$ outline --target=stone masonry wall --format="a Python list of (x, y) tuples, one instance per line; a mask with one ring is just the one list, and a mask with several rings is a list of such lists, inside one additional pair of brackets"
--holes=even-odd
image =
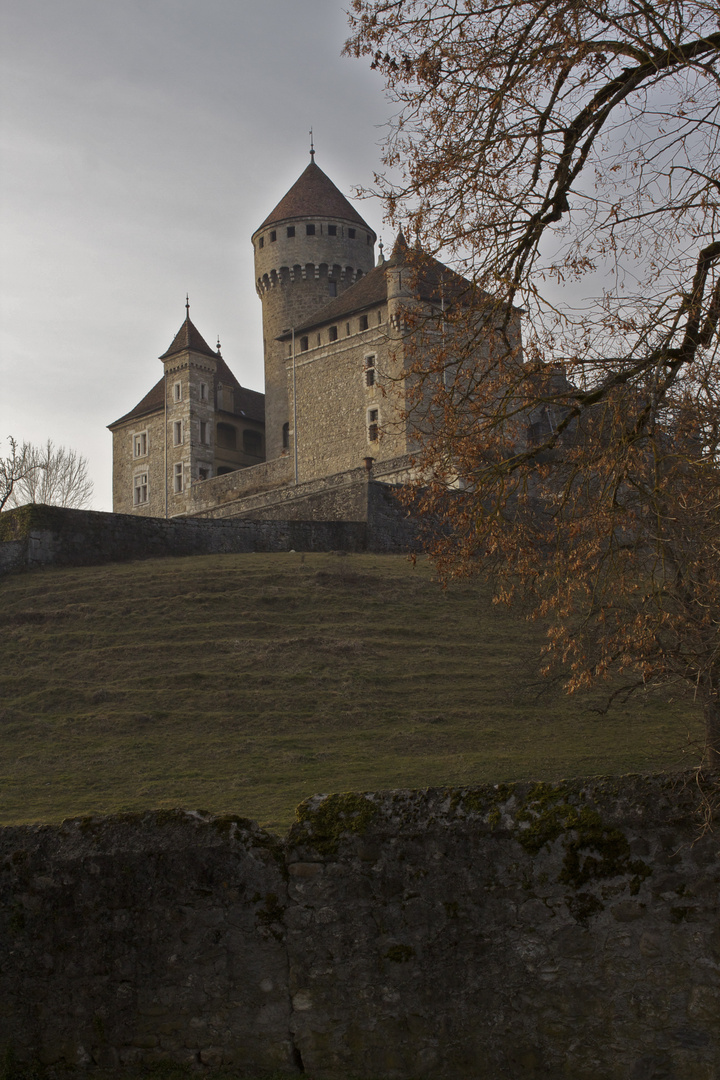
[(317, 796), (302, 805), (288, 840), (274, 838), (244, 819), (171, 811), (0, 830), (0, 1043), (21, 1061), (88, 1066), (173, 1062), (306, 1072), (318, 1080), (385, 1077), (472, 1080), (717, 1080), (720, 1067), (720, 859), (714, 837), (697, 838), (697, 786), (656, 778), (626, 778), (616, 781)]
[(216, 520), (144, 518), (136, 516), (35, 506), (8, 512), (0, 517), (0, 574), (47, 566), (80, 566), (147, 558), (260, 551), (367, 551), (368, 526), (362, 521), (249, 521), (238, 519)]
[(354, 551), (405, 552), (416, 544), (416, 528), (395, 497), (391, 486), (369, 480), (364, 470), (356, 470), (351, 474), (245, 499), (217, 509), (210, 518), (155, 518), (31, 505), (4, 513), (0, 518), (0, 575), (41, 566), (79, 566), (154, 557), (261, 551)]

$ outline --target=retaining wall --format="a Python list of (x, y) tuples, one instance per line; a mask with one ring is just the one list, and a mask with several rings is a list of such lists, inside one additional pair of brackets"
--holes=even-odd
[[(407, 551), (411, 534), (407, 523), (399, 514), (393, 527), (391, 513), (378, 518), (378, 527), (365, 520), (247, 520), (243, 518), (202, 519), (190, 518), (165, 519), (39, 506), (28, 506), (0, 515), (0, 575), (45, 566), (80, 566), (155, 557), (262, 551)], [(386, 506), (386, 500), (378, 495), (377, 504)]]
[(288, 840), (276, 839), (248, 821), (178, 811), (71, 821), (59, 825), (0, 830), (0, 1041), (21, 1060), (82, 1066), (172, 1062), (310, 1073), (316, 1080), (361, 1077), (560, 1080), (717, 1080), (720, 1066), (720, 860), (715, 836), (697, 837), (697, 787), (659, 778), (625, 778), (618, 781), (316, 797), (303, 806)]

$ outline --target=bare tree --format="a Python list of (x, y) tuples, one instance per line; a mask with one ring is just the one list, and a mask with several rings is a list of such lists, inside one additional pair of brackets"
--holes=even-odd
[(9, 437), (8, 441), (10, 445), (10, 454), (5, 457), (0, 457), (0, 512), (9, 501), (14, 506), (13, 498), (17, 486), (33, 472), (36, 466), (29, 461), (29, 444), (23, 443), (20, 447), (14, 437)]
[(37, 447), (26, 443), (23, 448), (25, 467), (21, 476), (16, 479), (8, 501), (12, 507), (28, 503), (37, 503), (74, 508), (86, 507), (90, 502), (93, 492), (93, 484), (88, 475), (88, 464), (86, 459), (75, 451), (62, 446), (56, 447), (50, 439), (45, 445)]
[[(484, 572), (496, 582), (498, 599), (510, 600), (521, 590), (552, 623), (548, 655), (568, 664), (571, 691), (614, 672), (625, 673), (627, 687), (677, 680), (690, 685), (705, 707), (707, 763), (720, 762), (720, 388), (717, 327), (720, 314), (720, 8), (716, 0), (353, 0), (348, 53), (370, 57), (398, 108), (387, 139), (385, 162), (401, 170), (398, 184), (376, 178), (390, 214), (431, 253), (443, 252), (470, 281), (464, 302), (436, 312), (436, 326), (410, 325), (419, 346), (409, 365), (420, 387), (415, 405), (429, 402), (419, 458), (425, 482), (419, 505), (444, 526), (433, 539), (433, 552), (444, 574)], [(525, 311), (524, 353), (508, 330), (519, 306)]]

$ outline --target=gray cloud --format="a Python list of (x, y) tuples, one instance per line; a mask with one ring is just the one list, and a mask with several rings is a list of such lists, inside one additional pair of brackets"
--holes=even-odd
[[(96, 486), (96, 509), (110, 509), (110, 436), (104, 426), (131, 407), (161, 374), (157, 357), (168, 345), (184, 316), (185, 291), (190, 293), (192, 318), (209, 342), (220, 333), (224, 354), (243, 384), (262, 389), (260, 306), (254, 291), (250, 234), (306, 165), (309, 126), (316, 132), (317, 160), (343, 191), (371, 183), (387, 108), (380, 81), (363, 63), (339, 57), (347, 26), (342, 3), (330, 0), (165, 0), (6, 0), (1, 18), (0, 147), (3, 173), (0, 219), (4, 239), (0, 278), (0, 434), (40, 442), (49, 437), (88, 456)], [(360, 211), (380, 231), (380, 206), (370, 201)]]

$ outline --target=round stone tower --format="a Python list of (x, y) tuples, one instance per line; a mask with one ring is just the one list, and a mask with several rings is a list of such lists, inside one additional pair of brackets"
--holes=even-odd
[(306, 321), (332, 299), (353, 284), (374, 266), (375, 233), (315, 162), (312, 150), (310, 164), (253, 235), (256, 283), (263, 310), (267, 459), (277, 458), (288, 447), (289, 417), (287, 374), (288, 346), (276, 340), (280, 335)]

